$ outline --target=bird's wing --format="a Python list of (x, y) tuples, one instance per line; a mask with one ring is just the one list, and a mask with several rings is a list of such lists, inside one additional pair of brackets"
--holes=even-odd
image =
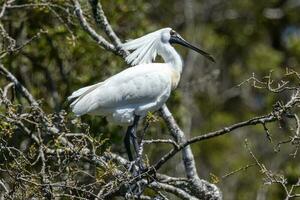
[(74, 113), (78, 115), (82, 115), (88, 113), (92, 113), (99, 110), (104, 109), (113, 109), (125, 107), (133, 107), (139, 105), (143, 105), (154, 101), (158, 98), (168, 90), (170, 90), (171, 84), (171, 79), (165, 66), (167, 64), (151, 64), (151, 66), (138, 66), (129, 68), (115, 75), (103, 82), (95, 88), (92, 88), (86, 92), (76, 101), (71, 105)]

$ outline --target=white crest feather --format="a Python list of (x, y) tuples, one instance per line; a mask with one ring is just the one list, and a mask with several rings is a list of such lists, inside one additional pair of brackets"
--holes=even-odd
[(121, 45), (126, 50), (131, 51), (131, 52), (126, 58), (126, 62), (131, 64), (134, 66), (139, 64), (143, 64), (152, 63), (155, 59), (157, 55), (157, 51), (160, 47), (161, 43), (161, 32), (171, 28), (164, 28), (141, 37), (133, 40), (131, 40)]

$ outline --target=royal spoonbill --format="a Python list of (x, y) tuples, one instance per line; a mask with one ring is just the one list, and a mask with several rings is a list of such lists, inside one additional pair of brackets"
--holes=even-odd
[[(118, 124), (122, 124), (128, 126), (124, 141), (129, 160), (132, 161), (133, 157), (130, 148), (130, 139), (132, 142), (135, 150), (137, 153), (138, 144), (135, 136), (139, 120), (147, 115), (148, 111), (157, 111), (166, 102), (170, 95), (170, 92), (176, 88), (179, 82), (182, 70), (183, 64), (182, 60), (180, 56), (173, 47), (172, 44), (179, 44), (195, 51), (201, 54), (210, 60), (214, 61), (213, 57), (204, 51), (192, 45), (182, 38), (180, 35), (170, 28), (164, 28), (127, 42), (122, 45), (122, 48), (131, 52), (126, 58), (127, 63), (130, 63), (133, 67), (128, 68), (109, 78), (102, 82), (89, 86), (84, 87), (72, 93), (67, 100), (73, 100), (70, 106), (73, 112), (78, 116), (88, 114), (106, 116), (108, 121)], [(158, 54), (162, 57), (165, 63), (152, 63)]]

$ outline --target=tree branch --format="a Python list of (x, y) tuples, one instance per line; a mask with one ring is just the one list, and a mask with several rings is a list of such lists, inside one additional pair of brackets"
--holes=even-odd
[(185, 170), (187, 177), (191, 182), (193, 191), (199, 194), (196, 196), (205, 196), (205, 194), (210, 194), (208, 198), (217, 199), (222, 199), (222, 195), (218, 188), (214, 185), (205, 181), (200, 179), (197, 172), (194, 156), (190, 147), (191, 146), (185, 145), (183, 148), (182, 145), (186, 143), (186, 138), (184, 132), (181, 130), (173, 116), (165, 104), (163, 107), (159, 110), (161, 115), (165, 122), (171, 134), (177, 143), (181, 144), (178, 148), (174, 148), (170, 153), (169, 158), (165, 156), (162, 158), (154, 165), (156, 170), (160, 168), (163, 164), (177, 153), (177, 152), (182, 150), (182, 159), (184, 164)]
[(101, 26), (101, 27), (105, 32), (110, 39), (113, 44), (116, 48), (116, 51), (121, 51), (119, 52), (122, 56), (126, 56), (127, 54), (127, 52), (123, 51), (121, 47), (121, 43), (122, 44), (119, 38), (114, 31), (111, 26), (107, 19), (103, 10), (102, 7), (101, 3), (98, 3), (98, 0), (89, 0), (90, 4), (91, 5), (94, 18), (97, 24)]
[(90, 26), (83, 15), (81, 7), (78, 1), (79, 0), (73, 0), (74, 5), (75, 7), (75, 11), (77, 18), (78, 18), (83, 29), (97, 42), (100, 46), (105, 48), (105, 49), (115, 53), (117, 52), (115, 47), (106, 40), (101, 35), (97, 34), (95, 30)]
[(149, 188), (162, 190), (173, 194), (180, 198), (180, 199), (189, 200), (197, 200), (199, 199), (191, 195), (185, 191), (183, 190), (168, 184), (156, 182), (153, 182), (148, 185)]
[[(282, 115), (286, 114), (286, 111), (293, 107), (295, 104), (299, 104), (300, 100), (299, 91), (297, 91), (296, 94), (291, 97), (290, 101), (289, 101), (281, 108), (269, 114), (241, 122), (232, 125), (221, 129), (216, 131), (211, 132), (206, 134), (195, 137), (179, 145), (179, 148), (175, 148), (170, 151), (164, 156), (155, 164), (153, 166), (154, 169), (157, 170), (167, 161), (171, 158), (178, 152), (185, 148), (187, 146), (196, 142), (202, 141), (229, 133), (237, 129), (248, 126), (251, 126), (259, 124), (265, 125), (264, 124), (280, 120)], [(287, 115), (285, 116), (288, 117), (293, 118), (293, 116)]]
[(32, 106), (38, 106), (38, 104), (37, 102), (28, 90), (19, 82), (15, 76), (11, 73), (1, 64), (0, 65), (0, 72), (4, 75), (5, 75), (8, 80), (14, 83), (15, 86), (25, 98)]

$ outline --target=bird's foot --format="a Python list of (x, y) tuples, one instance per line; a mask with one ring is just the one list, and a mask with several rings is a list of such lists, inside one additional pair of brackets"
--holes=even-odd
[(145, 170), (146, 169), (146, 165), (143, 163), (142, 159), (138, 158), (135, 160), (130, 162), (129, 166), (128, 170), (129, 168), (129, 170), (133, 175), (134, 176), (138, 176), (142, 174)]
[(140, 159), (136, 161), (137, 165), (139, 169), (139, 172), (142, 173), (144, 172), (146, 168), (146, 164), (144, 163), (142, 159)]
[(136, 161), (134, 160), (129, 162), (128, 171), (130, 171), (132, 173), (139, 170), (137, 164), (136, 166)]
[[(131, 197), (129, 196), (132, 196), (133, 195), (137, 197), (137, 199), (141, 199), (139, 197), (142, 195), (145, 189), (148, 182), (147, 181), (142, 179), (132, 183), (129, 187), (128, 191), (125, 196)], [(127, 198), (129, 199), (131, 198)]]

